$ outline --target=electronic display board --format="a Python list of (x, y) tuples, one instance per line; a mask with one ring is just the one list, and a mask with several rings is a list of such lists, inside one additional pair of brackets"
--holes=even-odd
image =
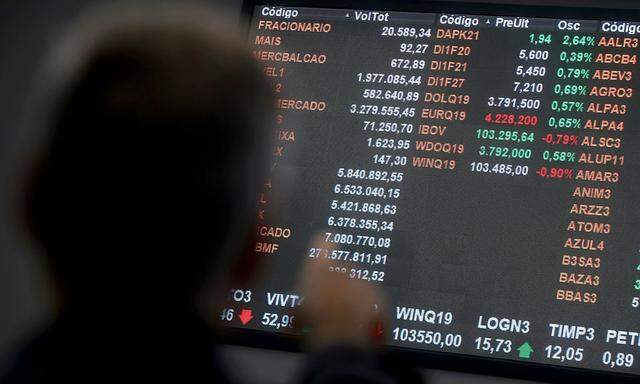
[[(390, 320), (382, 331), (390, 348), (512, 364), (516, 367), (564, 367), (573, 372), (601, 372), (621, 378), (640, 375), (640, 76), (639, 66), (640, 26), (632, 13), (584, 12), (545, 8), (445, 5), (408, 10), (394, 8), (397, 2), (373, 9), (289, 2), (247, 3), (250, 16), (249, 45), (277, 95), (276, 129), (271, 172), (260, 195), (255, 250), (267, 269), (257, 284), (233, 290), (220, 318), (233, 327), (282, 334), (293, 333), (293, 310), (305, 301), (292, 287), (301, 261), (328, 257), (333, 271), (380, 286), (390, 300), (382, 310)], [(319, 232), (337, 249), (309, 248), (310, 237)]]

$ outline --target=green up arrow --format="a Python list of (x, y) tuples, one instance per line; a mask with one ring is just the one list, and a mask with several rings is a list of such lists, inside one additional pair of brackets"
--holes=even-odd
[(526, 342), (517, 348), (519, 355), (520, 358), (529, 359), (534, 351), (530, 344)]

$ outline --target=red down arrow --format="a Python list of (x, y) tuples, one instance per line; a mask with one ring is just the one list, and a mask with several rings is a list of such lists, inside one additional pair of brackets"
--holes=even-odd
[(248, 309), (242, 309), (241, 314), (240, 312), (239, 318), (243, 325), (245, 325), (250, 322), (253, 317), (252, 314), (252, 310)]

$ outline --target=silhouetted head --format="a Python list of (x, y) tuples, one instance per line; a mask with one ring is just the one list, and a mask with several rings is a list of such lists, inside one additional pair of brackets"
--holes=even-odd
[(54, 89), (44, 121), (49, 136), (37, 166), (26, 205), (30, 227), (43, 246), (55, 279), (68, 303), (95, 303), (99, 305), (160, 303), (167, 306), (188, 301), (210, 272), (238, 251), (252, 229), (257, 193), (265, 175), (268, 152), (270, 93), (259, 71), (242, 44), (206, 12), (145, 9), (87, 17), (73, 28), (56, 53), (52, 69)]

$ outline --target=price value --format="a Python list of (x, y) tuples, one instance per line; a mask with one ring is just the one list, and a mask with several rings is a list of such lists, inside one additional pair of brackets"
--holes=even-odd
[(557, 360), (561, 362), (569, 361), (573, 361), (578, 362), (582, 361), (584, 357), (584, 348), (566, 347), (555, 345), (548, 345), (545, 349), (546, 357), (549, 359)]
[(478, 337), (475, 341), (475, 348), (482, 351), (487, 352), (491, 354), (497, 353), (506, 354), (510, 353), (513, 349), (513, 345), (511, 340), (504, 339), (498, 338), (482, 337)]
[(623, 367), (630, 368), (634, 365), (634, 355), (629, 353), (613, 353), (609, 351), (604, 351), (602, 358), (602, 364), (611, 368), (619, 367)]

